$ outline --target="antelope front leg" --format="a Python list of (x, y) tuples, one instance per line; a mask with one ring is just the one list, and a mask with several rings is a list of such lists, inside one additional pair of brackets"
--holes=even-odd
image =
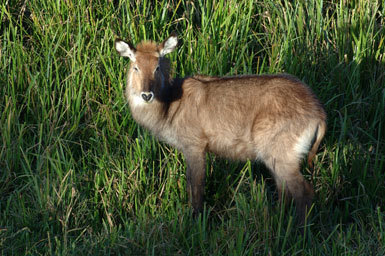
[(195, 215), (202, 212), (203, 208), (204, 193), (205, 185), (205, 152), (201, 150), (196, 149), (192, 150), (185, 150), (184, 154), (187, 165), (186, 177), (187, 183), (187, 192), (189, 197), (189, 201), (193, 208), (194, 214)]

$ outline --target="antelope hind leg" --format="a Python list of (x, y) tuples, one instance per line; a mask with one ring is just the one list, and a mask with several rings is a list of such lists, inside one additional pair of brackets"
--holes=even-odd
[(285, 189), (284, 193), (285, 199), (286, 204), (291, 197), (294, 201), (296, 206), (296, 212), (299, 224), (299, 225), (303, 225), (305, 222), (306, 215), (311, 206), (314, 194), (313, 186), (308, 182), (303, 177), (299, 170), (299, 163), (291, 163), (275, 162), (274, 165), (267, 165), (272, 172), (277, 186), (279, 199), (281, 202), (282, 198), (282, 189)]

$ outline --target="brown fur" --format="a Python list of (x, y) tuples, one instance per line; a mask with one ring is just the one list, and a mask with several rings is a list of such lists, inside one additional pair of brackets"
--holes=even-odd
[[(308, 152), (308, 162), (310, 166), (326, 130), (326, 115), (322, 106), (308, 87), (295, 77), (288, 75), (255, 75), (231, 77), (218, 77), (198, 76), (173, 80), (169, 78), (169, 64), (166, 58), (158, 57), (167, 40), (161, 44), (142, 43), (135, 49), (136, 59), (132, 61), (128, 76), (126, 94), (134, 119), (140, 124), (150, 130), (160, 139), (182, 150), (187, 164), (187, 190), (194, 210), (198, 212), (202, 210), (205, 179), (205, 154), (209, 151), (226, 158), (244, 160), (249, 159), (262, 161), (270, 170), (276, 182), (280, 199), (284, 188), (285, 194), (295, 200), (300, 222), (305, 220), (306, 210), (310, 207), (314, 193), (311, 185), (303, 177), (300, 172), (301, 159)], [(141, 103), (139, 93), (145, 91), (154, 92), (154, 101), (147, 103)], [(153, 71), (159, 64), (162, 75)], [(136, 66), (141, 69), (140, 73), (133, 70)]]

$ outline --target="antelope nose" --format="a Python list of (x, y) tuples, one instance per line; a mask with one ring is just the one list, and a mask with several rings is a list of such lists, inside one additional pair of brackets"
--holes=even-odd
[(152, 101), (152, 100), (154, 96), (153, 92), (142, 92), (141, 94), (141, 98), (142, 97), (144, 101), (148, 102)]

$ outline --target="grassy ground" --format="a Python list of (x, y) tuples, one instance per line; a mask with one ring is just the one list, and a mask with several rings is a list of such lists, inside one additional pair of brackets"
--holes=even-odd
[[(166, 1), (155, 4), (151, 1), (92, 1), (4, 0), (0, 7), (0, 255), (116, 255), (163, 254), (214, 255), (385, 255), (385, 114), (385, 2), (360, 0), (342, 1), (288, 1), (268, 0)], [(183, 154), (159, 142), (133, 121), (123, 96), (127, 60), (118, 57), (113, 48), (114, 37), (120, 36), (136, 43), (143, 39), (163, 40), (174, 29), (181, 39), (178, 51), (170, 55), (176, 76), (195, 74), (226, 75), (287, 72), (297, 76), (311, 87), (324, 104), (328, 115), (328, 132), (316, 158), (314, 172), (304, 169), (305, 176), (312, 181), (316, 191), (314, 206), (303, 237), (299, 233), (291, 216), (293, 211), (277, 205), (275, 188), (270, 175), (259, 163), (234, 163), (209, 155), (205, 214), (196, 221), (192, 218), (185, 190), (185, 166)]]

